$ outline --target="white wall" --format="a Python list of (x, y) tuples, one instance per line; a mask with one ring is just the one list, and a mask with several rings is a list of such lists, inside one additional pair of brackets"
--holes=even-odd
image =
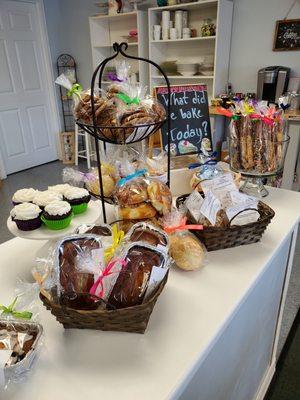
[[(77, 64), (78, 80), (85, 87), (89, 87), (92, 71), (92, 66), (90, 38), (88, 17), (97, 13), (97, 8), (94, 0), (44, 0), (46, 19), (52, 57), (53, 64), (55, 65), (58, 55), (62, 53), (67, 53), (71, 55), (75, 58)], [(55, 76), (57, 75), (55, 67)]]
[[(257, 75), (258, 69), (271, 65), (280, 65), (292, 67), (292, 76), (300, 76), (300, 51), (272, 52), (273, 38), (276, 20), (283, 19), (294, 0), (234, 0), (234, 11), (232, 35), (231, 57), (229, 79), (233, 86), (234, 90), (243, 92), (256, 91)], [(89, 87), (92, 71), (92, 63), (88, 17), (98, 12), (94, 4), (95, 0), (44, 0), (48, 32), (51, 48), (52, 60), (54, 65), (59, 54), (65, 52), (69, 53), (75, 58), (78, 65), (78, 78), (83, 87)], [(300, 3), (299, 0), (290, 14), (288, 18), (300, 18)]]
[[(257, 78), (257, 70), (263, 67), (274, 65), (280, 65), (292, 68), (292, 76), (300, 76), (300, 51), (292, 51), (272, 52), (275, 21), (283, 19), (294, 0), (234, 0), (234, 12), (232, 33), (231, 56), (229, 76), (229, 80), (233, 85), (233, 90), (240, 92), (256, 92)], [(300, 18), (300, 2), (298, 1), (289, 15), (288, 19)]]

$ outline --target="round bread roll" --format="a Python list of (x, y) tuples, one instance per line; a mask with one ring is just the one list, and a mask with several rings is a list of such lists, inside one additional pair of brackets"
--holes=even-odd
[(148, 196), (146, 184), (143, 180), (134, 180), (136, 181), (129, 182), (117, 188), (116, 192), (116, 196), (118, 200), (119, 204), (123, 205), (124, 206), (130, 206), (139, 204), (144, 202), (148, 200)]
[(177, 266), (183, 270), (190, 271), (195, 270), (203, 266), (204, 256), (205, 255), (204, 248), (197, 238), (193, 235), (189, 233), (182, 235), (177, 233), (169, 235), (169, 251), (170, 255), (174, 260)]
[(157, 180), (152, 180), (148, 186), (147, 189), (149, 199), (154, 208), (161, 214), (164, 215), (168, 213), (171, 209), (172, 203), (172, 195), (170, 190), (168, 186)]
[[(112, 194), (115, 188), (115, 182), (113, 178), (111, 176), (107, 175), (102, 175), (102, 179), (104, 196), (109, 198)], [(98, 173), (97, 176), (94, 180), (90, 180), (86, 182), (86, 188), (93, 194), (100, 195), (100, 188), (99, 184)]]
[(136, 206), (130, 207), (120, 207), (119, 209), (119, 213), (120, 219), (124, 219), (128, 220), (132, 219), (134, 220), (151, 218), (155, 217), (157, 212), (156, 212), (155, 208), (150, 205), (152, 204), (147, 203), (143, 203)]

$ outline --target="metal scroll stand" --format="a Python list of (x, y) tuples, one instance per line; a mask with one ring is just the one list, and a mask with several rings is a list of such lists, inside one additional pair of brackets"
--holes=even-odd
[[(91, 82), (91, 100), (92, 118), (93, 124), (88, 124), (78, 119), (76, 123), (84, 130), (94, 137), (96, 151), (98, 172), (99, 174), (99, 183), (101, 198), (104, 224), (107, 222), (105, 206), (105, 202), (101, 169), (101, 162), (99, 150), (99, 140), (105, 143), (120, 144), (129, 144), (141, 141), (153, 134), (161, 128), (165, 122), (167, 125), (167, 152), (168, 160), (167, 181), (167, 185), (170, 186), (170, 128), (171, 124), (170, 115), (170, 102), (171, 98), (170, 93), (170, 83), (168, 78), (160, 67), (152, 61), (147, 59), (126, 54), (126, 50), (128, 49), (128, 44), (124, 42), (122, 43), (114, 43), (113, 46), (114, 54), (101, 62), (94, 71)], [(98, 88), (101, 89), (102, 76), (106, 65), (118, 56), (119, 54), (125, 58), (146, 62), (154, 66), (162, 75), (166, 82), (168, 103), (166, 113), (166, 119), (148, 124), (127, 127), (117, 126), (103, 126), (97, 125), (97, 119), (95, 107), (95, 100), (94, 95), (97, 76), (99, 73)]]

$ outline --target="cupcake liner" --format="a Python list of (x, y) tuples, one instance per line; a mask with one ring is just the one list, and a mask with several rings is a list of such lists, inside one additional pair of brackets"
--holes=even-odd
[(71, 205), (73, 212), (75, 215), (80, 214), (86, 212), (88, 205), (88, 203), (84, 202), (86, 203), (82, 203), (77, 205), (72, 205), (71, 203)]
[(33, 219), (27, 220), (12, 219), (16, 224), (19, 230), (26, 231), (31, 231), (39, 228), (42, 224), (42, 222), (40, 216)]
[(73, 213), (70, 214), (70, 215), (62, 219), (58, 220), (49, 220), (44, 217), (44, 215), (41, 216), (41, 219), (48, 229), (55, 230), (59, 230), (67, 228), (70, 224), (73, 216)]

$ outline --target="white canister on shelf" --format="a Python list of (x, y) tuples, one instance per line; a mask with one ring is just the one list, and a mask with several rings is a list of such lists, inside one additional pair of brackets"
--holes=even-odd
[(169, 35), (170, 17), (170, 11), (163, 11), (162, 14), (162, 38), (163, 40), (167, 40), (169, 39)]
[(182, 38), (183, 20), (183, 10), (177, 10), (175, 13), (175, 27), (177, 30), (177, 35), (178, 39), (180, 39)]
[(182, 22), (183, 29), (188, 27), (188, 11), (184, 10), (183, 13), (183, 24)]
[(191, 32), (190, 28), (183, 28), (183, 39), (187, 39), (191, 37)]
[(154, 25), (153, 28), (153, 37), (155, 41), (160, 40), (161, 38), (161, 25)]
[(177, 38), (177, 29), (175, 28), (170, 28), (170, 39), (172, 40), (176, 40)]

